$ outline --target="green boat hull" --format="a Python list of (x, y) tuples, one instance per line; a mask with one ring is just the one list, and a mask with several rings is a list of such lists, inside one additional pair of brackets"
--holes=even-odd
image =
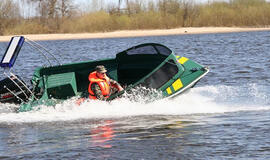
[[(164, 98), (173, 98), (196, 84), (203, 76), (207, 74), (209, 70), (203, 66), (185, 57), (176, 56), (172, 51), (165, 46), (153, 43), (148, 43), (133, 47), (117, 54), (115, 58), (101, 60), (67, 64), (58, 66), (48, 67), (41, 67), (36, 69), (33, 75), (32, 81), (35, 95), (33, 95), (28, 103), (20, 104), (19, 113), (36, 109), (41, 105), (53, 106), (61, 101), (68, 99), (74, 96), (87, 97), (88, 95), (87, 89), (89, 84), (88, 75), (92, 72), (97, 65), (104, 65), (107, 69), (107, 75), (111, 78), (119, 82), (122, 86), (126, 86), (125, 92), (135, 87), (140, 85), (161, 91)], [(134, 54), (131, 52), (148, 47), (154, 47), (156, 54)], [(110, 96), (109, 100), (112, 100), (122, 94), (123, 92)], [(165, 50), (166, 54), (160, 53)]]

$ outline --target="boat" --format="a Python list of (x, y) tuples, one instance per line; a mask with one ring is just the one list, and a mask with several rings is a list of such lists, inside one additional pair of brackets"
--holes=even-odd
[[(110, 96), (108, 100), (113, 100), (136, 87), (141, 86), (148, 88), (154, 89), (162, 93), (162, 98), (173, 98), (177, 96), (196, 85), (198, 81), (206, 75), (209, 71), (208, 67), (203, 66), (192, 60), (186, 57), (176, 55), (172, 50), (162, 44), (154, 43), (146, 43), (137, 45), (116, 54), (115, 58), (104, 59), (92, 61), (80, 62), (39, 67), (35, 69), (31, 82), (32, 86), (30, 87), (25, 84), (18, 76), (10, 72), (10, 68), (13, 66), (23, 44), (26, 41), (36, 48), (39, 47), (47, 52), (45, 48), (36, 43), (21, 36), (12, 37), (0, 64), (6, 71), (9, 70), (9, 74), (6, 73), (8, 79), (17, 79), (15, 80), (9, 80), (15, 84), (12, 89), (5, 86), (5, 91), (14, 98), (13, 102), (20, 102), (19, 112), (29, 111), (37, 108), (41, 105), (53, 106), (62, 101), (75, 96), (80, 97), (87, 97), (88, 93), (87, 89), (89, 84), (88, 75), (95, 70), (96, 65), (104, 65), (107, 70), (107, 75), (111, 78), (117, 81), (123, 86), (125, 86), (125, 90), (119, 93)], [(16, 85), (25, 96), (22, 97), (17, 93), (13, 91)]]

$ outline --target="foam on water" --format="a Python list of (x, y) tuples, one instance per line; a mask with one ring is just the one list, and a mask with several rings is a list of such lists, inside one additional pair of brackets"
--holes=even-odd
[[(0, 104), (1, 109), (0, 118), (0, 123), (27, 123), (44, 122), (67, 121), (72, 121), (84, 119), (119, 117), (149, 115), (176, 115), (218, 113), (244, 111), (269, 110), (270, 106), (267, 94), (262, 88), (264, 88), (253, 84), (243, 87), (221, 86), (223, 85), (215, 86), (206, 86), (194, 88), (188, 92), (171, 100), (167, 99), (163, 99), (148, 103), (142, 103), (140, 100), (134, 101), (124, 98), (115, 100), (109, 103), (100, 101), (86, 101), (79, 106), (75, 104), (76, 99), (75, 98), (67, 100), (61, 104), (58, 104), (54, 107), (41, 106), (41, 110), (19, 113), (15, 113), (13, 110), (19, 106), (4, 104)], [(245, 91), (249, 89), (249, 93)], [(143, 96), (137, 96), (141, 98)]]

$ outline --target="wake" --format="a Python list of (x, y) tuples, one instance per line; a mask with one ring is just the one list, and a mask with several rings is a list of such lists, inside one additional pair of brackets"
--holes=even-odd
[[(76, 98), (69, 99), (60, 104), (58, 104), (54, 107), (41, 106), (39, 110), (20, 113), (13, 112), (19, 107), (15, 105), (0, 104), (0, 123), (25, 123), (46, 122), (69, 121), (73, 121), (85, 119), (106, 118), (115, 118), (133, 116), (156, 115), (176, 115), (199, 114), (220, 113), (244, 111), (270, 110), (270, 105), (267, 90), (264, 86), (258, 86), (254, 84), (249, 84), (248, 86), (236, 87), (219, 85), (217, 86), (207, 86), (197, 87), (173, 99), (161, 99), (157, 92), (151, 91), (150, 97), (144, 92), (140, 95), (140, 91), (132, 95), (129, 94), (120, 99), (115, 100), (111, 102), (107, 102), (88, 100), (81, 104), (80, 106), (76, 105)], [(153, 97), (158, 100), (153, 101)]]

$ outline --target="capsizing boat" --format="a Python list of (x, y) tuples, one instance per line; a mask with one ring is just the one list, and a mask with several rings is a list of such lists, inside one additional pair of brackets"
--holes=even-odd
[(107, 75), (111, 78), (117, 81), (123, 86), (127, 86), (124, 91), (110, 96), (108, 100), (112, 100), (126, 92), (137, 86), (143, 86), (147, 88), (155, 89), (161, 92), (163, 98), (174, 98), (193, 86), (210, 71), (205, 67), (188, 58), (176, 55), (172, 50), (162, 44), (154, 43), (146, 43), (134, 46), (116, 54), (115, 58), (104, 59), (93, 61), (80, 62), (76, 63), (60, 64), (36, 68), (33, 74), (31, 81), (32, 86), (27, 86), (16, 74), (12, 73), (10, 69), (14, 64), (22, 46), (26, 42), (31, 46), (38, 49), (41, 54), (48, 54), (54, 56), (48, 50), (37, 43), (22, 36), (16, 36), (11, 38), (11, 40), (1, 61), (0, 66), (5, 70), (4, 74), (7, 78), (0, 81), (1, 93), (3, 93), (0, 98), (2, 103), (7, 102), (20, 103), (19, 112), (29, 111), (37, 108), (41, 105), (53, 106), (60, 101), (68, 99), (75, 96), (82, 97), (88, 97), (87, 89), (89, 84), (88, 75), (94, 70), (97, 65), (104, 65), (107, 69)]

